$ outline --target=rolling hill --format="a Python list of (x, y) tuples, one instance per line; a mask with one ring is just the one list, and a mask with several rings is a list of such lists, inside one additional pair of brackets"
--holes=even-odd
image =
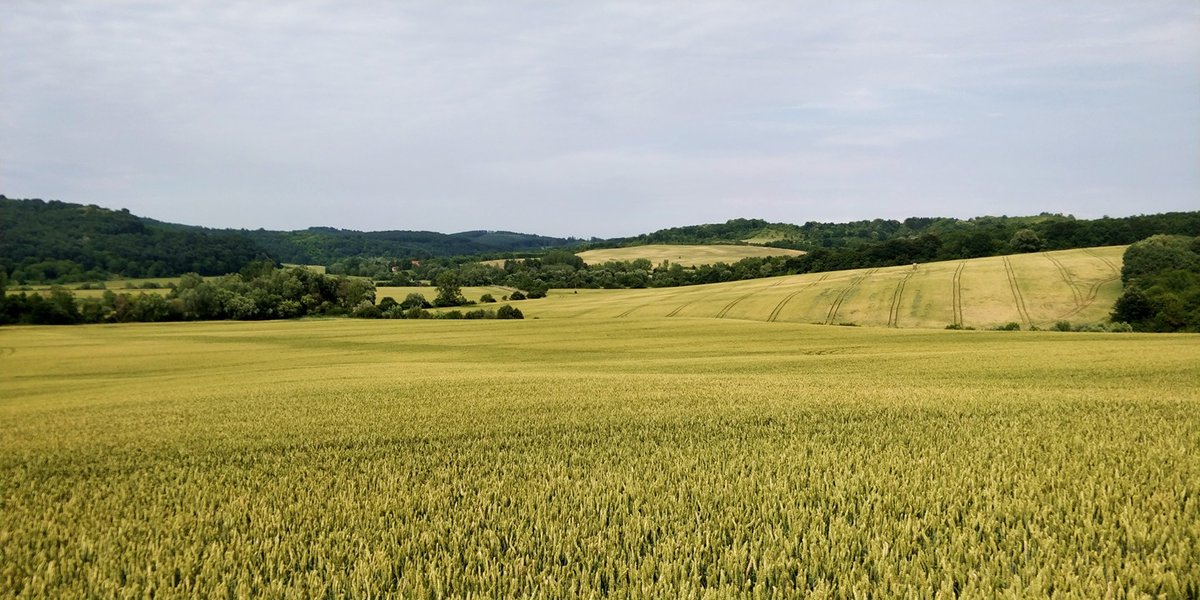
[(548, 298), (517, 303), (529, 318), (713, 318), (891, 327), (943, 328), (949, 325), (984, 328), (1015, 322), (1023, 328), (1050, 326), (1063, 319), (1082, 324), (1105, 321), (1121, 289), (1119, 277), (1124, 246), (1034, 253), (883, 268), (838, 271), (677, 288), (622, 290), (556, 290)]
[(610, 261), (629, 261), (639, 259), (646, 259), (656, 265), (665, 260), (687, 267), (721, 262), (730, 263), (749, 257), (780, 256), (795, 256), (804, 255), (803, 251), (769, 247), (725, 244), (721, 245), (682, 245), (654, 244), (606, 249), (593, 249), (576, 254), (588, 264), (598, 264)]

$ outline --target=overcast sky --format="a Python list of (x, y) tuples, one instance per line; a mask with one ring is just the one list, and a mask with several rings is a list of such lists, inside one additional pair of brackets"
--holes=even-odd
[(551, 235), (614, 236), (741, 217), (790, 222), (1060, 212), (1086, 217), (1200, 209), (1200, 2), (1185, 1), (707, 2), (453, 2), (333, 1), (159, 2), (4, 0), (0, 24), (0, 194), (96, 204), (168, 221), (220, 227), (295, 229), (318, 225), (357, 229), (510, 230)]

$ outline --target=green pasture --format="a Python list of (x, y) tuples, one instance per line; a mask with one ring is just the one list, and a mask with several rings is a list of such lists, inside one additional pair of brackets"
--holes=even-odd
[(494, 321), (367, 321), (346, 319), (3, 328), (0, 334), (0, 590), (4, 596), (40, 598), (133, 597), (866, 597), (1186, 597), (1200, 588), (1200, 341), (1196, 335), (1082, 334), (849, 328), (705, 318), (631, 318)]
[(554, 290), (547, 298), (517, 303), (528, 318), (703, 317), (779, 322), (856, 325), (901, 328), (943, 328), (954, 323), (966, 327), (988, 328), (1011, 322), (1046, 328), (1063, 319), (1078, 324), (1105, 322), (1121, 290), (1119, 275), (1124, 247), (1103, 247), (890, 267), (808, 274), (687, 287), (629, 290)]
[(758, 246), (732, 245), (643, 245), (619, 248), (589, 250), (576, 254), (589, 264), (599, 264), (611, 261), (630, 261), (638, 259), (646, 259), (657, 265), (665, 260), (687, 267), (720, 262), (733, 263), (748, 257), (783, 256), (793, 256), (805, 254), (802, 251)]

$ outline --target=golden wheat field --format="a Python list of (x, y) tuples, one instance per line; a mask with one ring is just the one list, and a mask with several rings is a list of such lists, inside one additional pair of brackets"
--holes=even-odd
[(541, 318), (700, 317), (825, 324), (848, 324), (900, 328), (943, 328), (948, 325), (987, 328), (1014, 322), (1025, 328), (1046, 328), (1061, 320), (1083, 323), (1105, 322), (1121, 289), (1120, 271), (1124, 246), (1114, 246), (890, 267), (798, 275), (686, 287), (631, 290), (560, 290), (543, 299), (517, 303), (525, 314)]
[(630, 261), (638, 259), (645, 259), (656, 265), (664, 261), (688, 267), (721, 262), (732, 263), (745, 258), (772, 256), (794, 256), (803, 255), (804, 251), (748, 245), (694, 245), (655, 244), (606, 249), (589, 250), (576, 254), (588, 264), (599, 264), (611, 261)]
[(1187, 598), (1200, 594), (1200, 341), (1195, 335), (1093, 334), (852, 328), (708, 318), (628, 318), (503, 321), (396, 321), (326, 320), (4, 328), (0, 338), (0, 595), (20, 598), (267, 597), (293, 598), (538, 597), (974, 597)]

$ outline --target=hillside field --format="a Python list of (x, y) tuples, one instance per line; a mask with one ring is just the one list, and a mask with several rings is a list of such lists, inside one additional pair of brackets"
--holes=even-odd
[(803, 251), (760, 246), (738, 245), (674, 245), (661, 244), (633, 246), (618, 248), (589, 250), (576, 254), (588, 264), (599, 264), (610, 261), (630, 261), (638, 259), (647, 259), (656, 266), (665, 260), (687, 267), (721, 262), (733, 263), (748, 257), (783, 256), (793, 256), (804, 255)]
[(697, 317), (822, 324), (853, 324), (865, 326), (943, 328), (949, 325), (984, 328), (1015, 322), (1025, 329), (1035, 326), (1045, 328), (1063, 319), (1079, 324), (1105, 321), (1120, 293), (1120, 270), (1124, 246), (1116, 246), (868, 269), (809, 274), (686, 287), (627, 290), (556, 290), (547, 298), (516, 303), (529, 318), (626, 318)]
[(15, 597), (593, 597), (597, 596), (726, 597), (974, 596), (1187, 597), (1200, 587), (1200, 337), (1192, 335), (1093, 334), (865, 329), (685, 317), (669, 319), (477, 321), (368, 321), (344, 319), (3, 328), (0, 335), (0, 589)]

